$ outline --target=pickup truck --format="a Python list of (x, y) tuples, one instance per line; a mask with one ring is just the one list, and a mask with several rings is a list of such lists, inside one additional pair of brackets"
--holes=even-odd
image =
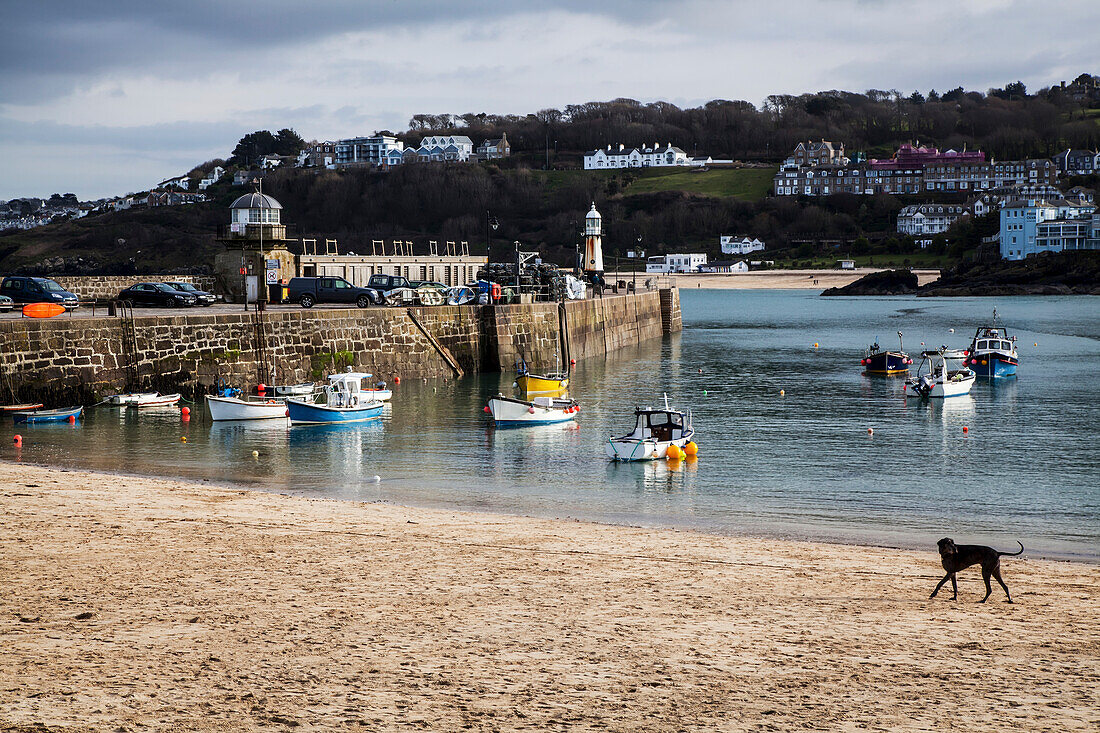
[(402, 288), (414, 288), (413, 284), (404, 277), (395, 275), (375, 274), (370, 277), (367, 287), (380, 293), (385, 293), (391, 290)]
[(353, 303), (364, 309), (371, 304), (380, 302), (381, 296), (375, 289), (354, 286), (343, 278), (334, 276), (320, 276), (318, 277), (296, 277), (291, 279), (288, 285), (288, 299), (292, 302), (298, 302), (303, 308), (309, 308), (318, 303)]

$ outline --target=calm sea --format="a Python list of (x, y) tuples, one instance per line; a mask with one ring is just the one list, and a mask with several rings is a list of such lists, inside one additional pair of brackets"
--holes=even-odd
[[(1089, 297), (971, 299), (823, 298), (804, 291), (720, 291), (683, 289), (684, 333), (576, 366), (572, 393), (582, 405), (577, 428), (556, 426), (495, 430), (481, 410), (490, 394), (511, 389), (511, 374), (401, 383), (383, 420), (357, 426), (289, 428), (283, 423), (212, 424), (199, 406), (186, 424), (174, 409), (140, 412), (96, 407), (79, 426), (19, 426), (24, 446), (14, 449), (10, 421), (0, 425), (0, 459), (129, 473), (205, 479), (294, 494), (759, 535), (931, 548), (942, 535), (1013, 550), (1017, 539), (1038, 555), (1100, 560), (1100, 404), (1093, 394), (1100, 361), (1100, 299)], [(994, 308), (1020, 341), (1019, 379), (991, 384), (980, 380), (969, 397), (929, 405), (905, 400), (900, 379), (863, 377), (858, 360), (871, 340), (892, 348), (901, 330), (910, 353), (944, 344), (962, 348)], [(610, 434), (629, 430), (634, 405), (658, 404), (664, 392), (676, 406), (694, 409), (701, 457), (693, 463), (610, 464), (601, 446)]]

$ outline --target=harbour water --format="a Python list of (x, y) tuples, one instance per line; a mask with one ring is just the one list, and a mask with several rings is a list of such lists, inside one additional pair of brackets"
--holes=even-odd
[[(213, 423), (198, 404), (190, 421), (182, 423), (177, 409), (138, 411), (95, 407), (79, 425), (0, 426), (0, 459), (230, 483), (291, 494), (747, 534), (931, 548), (942, 535), (1013, 550), (1018, 539), (1034, 554), (1100, 561), (1100, 406), (1094, 396), (1094, 373), (1100, 361), (1100, 299), (1085, 297), (970, 299), (822, 298), (809, 291), (684, 290), (681, 294), (684, 332), (576, 366), (572, 392), (582, 405), (576, 425), (495, 430), (482, 410), (491, 394), (510, 391), (513, 375), (484, 375), (457, 380), (403, 381), (381, 421), (351, 426), (288, 427), (285, 422)], [(994, 308), (1019, 340), (1020, 377), (999, 383), (978, 382), (970, 396), (932, 405), (905, 399), (900, 379), (862, 376), (859, 361), (871, 340), (893, 349), (900, 329), (911, 354), (943, 344), (963, 348)], [(696, 463), (611, 464), (603, 457), (602, 444), (610, 434), (630, 430), (634, 405), (658, 404), (664, 392), (676, 406), (693, 409), (701, 455)], [(13, 447), (11, 435), (23, 434), (22, 448)]]

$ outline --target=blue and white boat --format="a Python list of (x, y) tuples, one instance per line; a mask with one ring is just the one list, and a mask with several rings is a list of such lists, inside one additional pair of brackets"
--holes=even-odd
[(83, 411), (83, 407), (68, 408), (45, 410), (38, 409), (12, 412), (14, 423), (66, 422), (70, 420), (70, 418), (74, 421), (79, 420)]
[(1018, 355), (1016, 347), (1016, 338), (1008, 336), (1007, 329), (996, 324), (997, 317), (995, 308), (991, 325), (978, 328), (968, 350), (968, 360), (964, 363), (971, 368), (977, 376), (990, 379), (1016, 377), (1018, 362)]
[(489, 401), (485, 411), (490, 413), (496, 425), (502, 427), (514, 427), (528, 425), (550, 424), (567, 422), (575, 419), (575, 414), (579, 409), (577, 401), (567, 398), (556, 398), (548, 396), (535, 397), (530, 401), (511, 398), (500, 394)]
[(292, 424), (328, 424), (360, 422), (375, 419), (381, 416), (384, 406), (383, 402), (373, 398), (369, 391), (362, 390), (362, 381), (372, 378), (370, 373), (349, 372), (331, 375), (323, 391), (324, 403), (289, 397), (286, 401), (287, 414)]

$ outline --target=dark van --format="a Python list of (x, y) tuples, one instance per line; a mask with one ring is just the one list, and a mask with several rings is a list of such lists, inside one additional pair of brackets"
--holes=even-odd
[(10, 297), (16, 303), (37, 303), (42, 302), (59, 304), (68, 309), (79, 308), (79, 300), (78, 296), (64, 289), (54, 280), (47, 278), (24, 276), (8, 276), (0, 284), (0, 294)]
[(292, 302), (298, 302), (303, 308), (309, 308), (318, 303), (353, 303), (362, 309), (380, 301), (379, 293), (369, 288), (362, 288), (353, 285), (341, 277), (328, 276), (318, 277), (295, 277), (289, 281), (287, 299)]

